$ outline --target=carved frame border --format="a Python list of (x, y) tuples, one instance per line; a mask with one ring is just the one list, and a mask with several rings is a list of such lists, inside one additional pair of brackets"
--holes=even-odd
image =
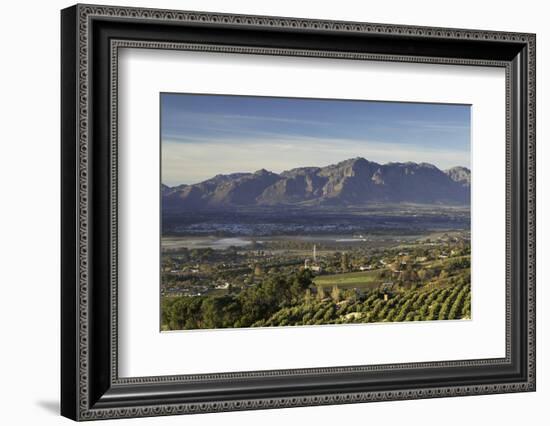
[[(348, 22), (257, 16), (86, 5), (77, 5), (78, 35), (77, 88), (78, 92), (77, 131), (77, 173), (78, 185), (77, 250), (78, 254), (77, 301), (78, 342), (77, 385), (77, 419), (84, 420), (238, 410), (288, 407), (374, 401), (395, 400), (527, 391), (535, 390), (535, 124), (535, 50), (536, 40), (534, 34)], [(296, 28), (323, 31), (355, 32), (391, 35), (396, 34), (427, 38), (506, 41), (526, 44), (528, 63), (527, 85), (528, 101), (527, 131), (528, 173), (526, 201), (528, 206), (527, 287), (528, 322), (527, 355), (528, 380), (524, 382), (474, 386), (457, 386), (391, 391), (327, 394), (323, 395), (223, 401), (194, 404), (177, 403), (129, 408), (90, 408), (88, 383), (89, 337), (88, 297), (89, 257), (89, 145), (88, 141), (89, 87), (90, 21), (95, 17), (113, 17), (151, 21), (168, 21), (248, 26), (264, 28)], [(116, 122), (116, 102), (117, 50), (122, 47), (216, 51), (278, 55), (290, 55), (338, 58), (462, 64), (506, 67), (507, 88), (510, 86), (510, 68), (502, 62), (439, 58), (425, 58), (385, 55), (358, 54), (337, 52), (293, 51), (288, 49), (252, 48), (118, 40), (111, 43), (112, 63), (111, 91), (113, 98), (111, 117)], [(117, 352), (113, 350), (111, 377), (114, 383), (152, 383), (221, 378), (221, 375), (173, 376), (121, 379), (117, 375)], [(111, 213), (113, 218), (111, 252), (112, 264), (111, 337), (115, 349), (117, 332), (116, 319), (116, 255), (116, 207)], [(305, 374), (313, 371), (325, 373), (349, 368), (358, 372), (358, 367), (336, 367), (327, 369), (279, 370), (270, 372), (226, 373), (223, 377), (241, 377), (252, 374), (266, 375)], [(507, 346), (505, 362), (509, 360), (510, 314), (508, 308), (509, 292), (509, 213), (507, 213), (507, 273)], [(475, 360), (441, 363), (421, 363), (420, 366), (476, 365), (503, 362), (499, 360)], [(509, 195), (510, 129), (507, 128), (507, 208), (511, 203)], [(365, 366), (366, 370), (406, 368), (420, 364), (395, 364), (380, 366)], [(117, 189), (116, 184), (117, 172), (114, 166), (111, 173), (112, 190), (111, 201), (116, 205)], [(507, 126), (510, 112), (510, 97), (507, 89)], [(117, 133), (115, 125), (111, 131), (112, 142), (116, 142)], [(113, 143), (112, 157), (116, 166), (116, 143)]]

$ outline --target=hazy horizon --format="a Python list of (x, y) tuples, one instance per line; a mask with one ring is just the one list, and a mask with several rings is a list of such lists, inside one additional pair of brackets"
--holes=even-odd
[[(225, 173), (218, 173), (214, 174), (207, 178), (203, 180), (195, 182), (185, 183), (184, 182), (171, 184), (170, 185), (163, 181), (161, 183), (169, 187), (175, 187), (181, 185), (191, 185), (203, 182), (216, 176), (217, 175), (246, 174), (252, 174), (259, 171), (263, 169), (267, 170), (267, 171), (279, 174), (289, 171), (293, 169), (287, 169), (279, 171), (270, 170), (264, 167), (260, 167), (255, 170), (236, 170), (231, 172)], [(340, 161), (333, 163), (329, 164), (317, 165), (308, 165), (298, 166), (298, 168), (322, 168), (340, 163)], [(445, 169), (439, 169), (443, 171), (455, 167), (463, 167), (469, 169), (469, 167), (458, 164)], [(343, 161), (351, 160), (355, 158), (362, 158), (368, 161), (372, 161), (367, 158), (361, 157), (354, 157), (342, 160)], [(393, 162), (379, 163), (381, 165), (387, 165), (393, 163), (399, 163), (394, 161)], [(411, 162), (417, 164), (425, 163), (433, 165), (433, 164), (425, 162)], [(403, 164), (408, 162), (398, 162)]]
[(300, 167), (321, 167), (358, 157), (382, 164), (400, 162), (430, 163), (443, 170), (457, 166), (470, 168), (470, 105), (461, 105), (320, 99), (284, 98), (220, 95), (170, 94), (163, 93), (161, 97), (161, 139), (162, 159), (161, 182), (169, 186), (198, 183), (219, 174), (250, 173), (263, 169), (276, 173)]

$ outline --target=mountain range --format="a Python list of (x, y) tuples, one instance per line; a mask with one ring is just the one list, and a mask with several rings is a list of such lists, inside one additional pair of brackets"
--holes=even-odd
[(200, 183), (170, 187), (161, 184), (161, 193), (163, 209), (170, 211), (186, 211), (244, 207), (325, 206), (367, 205), (373, 203), (404, 203), (470, 205), (470, 169), (458, 166), (444, 171), (431, 164), (409, 162), (380, 164), (361, 158), (354, 158), (324, 167), (304, 167), (292, 169), (279, 174), (262, 169), (252, 173), (236, 173), (224, 175), (217, 175)]

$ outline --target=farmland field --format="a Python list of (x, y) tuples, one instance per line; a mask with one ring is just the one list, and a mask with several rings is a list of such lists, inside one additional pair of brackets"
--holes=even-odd
[(335, 286), (342, 288), (374, 288), (381, 284), (383, 280), (379, 276), (380, 270), (371, 270), (373, 271), (357, 272), (352, 272), (329, 275), (322, 275), (315, 278), (314, 283), (317, 287), (328, 288)]

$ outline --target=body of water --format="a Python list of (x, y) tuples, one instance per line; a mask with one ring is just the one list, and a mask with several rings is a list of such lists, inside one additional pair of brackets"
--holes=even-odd
[(172, 236), (162, 238), (161, 243), (163, 249), (174, 249), (185, 248), (189, 249), (200, 248), (211, 248), (217, 250), (224, 250), (231, 246), (242, 248), (252, 245), (254, 241), (259, 244), (280, 241), (296, 241), (323, 244), (321, 243), (338, 244), (352, 244), (371, 243), (383, 241), (413, 241), (423, 236), (421, 235), (359, 235), (347, 235), (294, 235), (282, 236), (260, 237), (237, 237), (223, 238), (212, 236), (199, 237), (195, 236), (179, 237)]

